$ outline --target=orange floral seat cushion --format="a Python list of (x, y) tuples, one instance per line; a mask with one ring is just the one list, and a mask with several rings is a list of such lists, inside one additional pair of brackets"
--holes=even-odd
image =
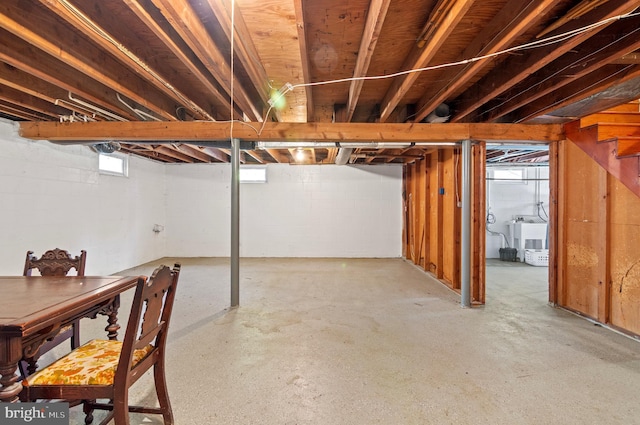
[[(122, 341), (100, 340), (92, 340), (24, 380), (22, 384), (26, 386), (33, 385), (112, 385), (122, 346)], [(154, 347), (149, 345), (144, 348), (134, 351), (132, 365), (135, 365), (145, 358)]]

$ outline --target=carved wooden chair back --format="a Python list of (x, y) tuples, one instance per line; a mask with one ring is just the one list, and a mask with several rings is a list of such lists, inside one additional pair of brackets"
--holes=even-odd
[[(23, 276), (31, 276), (33, 269), (37, 269), (42, 276), (67, 276), (71, 269), (75, 269), (77, 276), (85, 276), (86, 251), (82, 250), (80, 255), (73, 257), (68, 251), (55, 248), (56, 249), (46, 251), (39, 259), (34, 255), (33, 251), (28, 251), (26, 255)], [(47, 341), (38, 349), (34, 355), (24, 359), (19, 364), (20, 373), (23, 378), (35, 372), (38, 366), (37, 362), (41, 355), (49, 351), (64, 341), (70, 338), (71, 349), (77, 348), (80, 344), (80, 321), (76, 321), (69, 326), (63, 328), (54, 337)]]
[[(123, 342), (93, 340), (73, 351), (68, 355), (37, 372), (22, 382), (24, 387), (20, 396), (22, 401), (33, 401), (41, 399), (83, 400), (86, 424), (93, 422), (93, 409), (103, 409), (111, 412), (100, 424), (105, 424), (113, 419), (116, 425), (129, 425), (129, 411), (162, 414), (165, 425), (173, 424), (173, 415), (169, 399), (165, 375), (165, 351), (168, 330), (181, 265), (175, 264), (173, 270), (166, 266), (159, 266), (149, 279), (142, 277), (138, 281)], [(128, 388), (153, 366), (156, 393), (160, 407), (128, 406)], [(96, 399), (108, 399), (110, 403), (98, 403)]]
[(33, 251), (27, 251), (23, 276), (30, 276), (33, 269), (37, 269), (42, 276), (66, 276), (74, 267), (78, 276), (84, 276), (86, 259), (86, 251), (82, 250), (80, 256), (72, 257), (67, 250), (56, 249), (46, 251), (39, 259), (33, 255)]

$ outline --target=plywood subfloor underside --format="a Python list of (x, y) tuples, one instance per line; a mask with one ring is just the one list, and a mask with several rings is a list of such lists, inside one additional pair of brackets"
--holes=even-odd
[[(400, 259), (241, 259), (241, 308), (229, 310), (229, 259), (178, 259), (183, 265), (168, 348), (168, 381), (177, 424), (480, 424), (629, 424), (638, 420), (640, 408), (633, 394), (640, 393), (640, 343), (547, 304), (546, 268), (489, 260), (487, 267), (487, 305), (481, 308), (461, 309), (458, 296), (414, 266)], [(143, 377), (131, 394), (131, 401), (154, 397), (151, 381)], [(103, 322), (87, 320), (82, 323), (83, 340), (102, 335)], [(150, 274), (159, 261), (118, 274)], [(159, 418), (136, 416), (137, 423), (161, 424)], [(73, 412), (71, 424), (82, 423), (82, 414)], [(164, 259), (164, 264), (172, 264), (175, 259)], [(129, 306), (125, 295), (123, 311)]]

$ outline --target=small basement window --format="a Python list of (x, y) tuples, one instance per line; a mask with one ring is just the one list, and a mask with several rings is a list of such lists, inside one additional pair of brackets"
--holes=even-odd
[(267, 177), (266, 173), (267, 171), (266, 167), (243, 167), (241, 166), (239, 170), (239, 179), (240, 183), (267, 183)]
[(99, 172), (104, 174), (128, 177), (128, 155), (118, 154), (114, 153), (110, 154), (99, 153), (98, 158), (98, 164)]
[(525, 179), (524, 170), (520, 168), (521, 169), (493, 169), (493, 179), (499, 183), (508, 184), (519, 184), (526, 183)]

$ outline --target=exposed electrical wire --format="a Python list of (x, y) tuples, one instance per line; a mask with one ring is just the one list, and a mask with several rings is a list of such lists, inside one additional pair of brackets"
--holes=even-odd
[[(640, 15), (640, 12), (632, 12), (612, 17), (572, 30), (559, 34), (492, 53), (458, 61), (436, 65), (412, 69), (384, 75), (355, 77), (307, 83), (294, 84), (286, 83), (275, 95), (269, 103), (271, 104), (265, 117), (265, 121), (273, 106), (277, 102), (290, 91), (300, 88), (356, 81), (369, 80), (377, 80), (391, 78), (421, 72), (440, 69), (477, 62), (482, 60), (494, 58), (505, 54), (542, 47), (558, 43), (587, 32), (615, 21)], [(264, 122), (258, 133), (259, 135), (264, 127)]]

